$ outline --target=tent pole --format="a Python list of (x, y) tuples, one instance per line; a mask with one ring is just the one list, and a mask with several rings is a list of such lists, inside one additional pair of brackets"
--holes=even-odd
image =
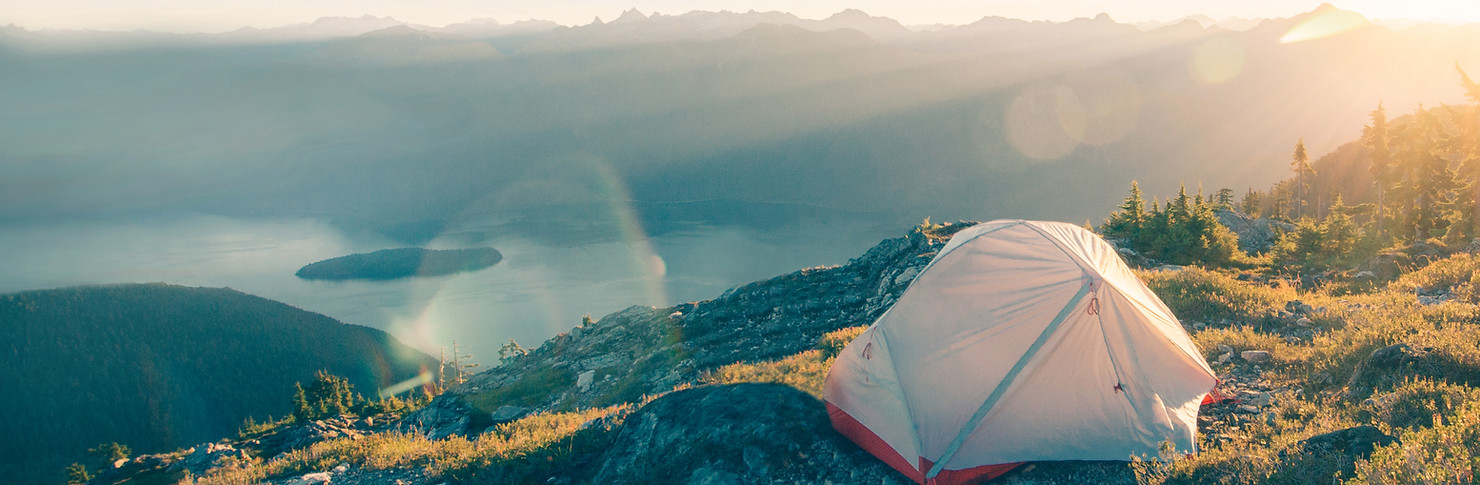
[(1049, 338), (1057, 329), (1073, 312), (1081, 300), (1092, 290), (1095, 280), (1086, 273), (1082, 286), (1066, 305), (1055, 317), (1003, 378), (978, 410), (974, 413), (949, 446), (943, 455), (934, 464), (925, 476), (927, 480), (935, 478), (959, 450), (969, 435), (975, 430), (1027, 364), (1046, 343)]

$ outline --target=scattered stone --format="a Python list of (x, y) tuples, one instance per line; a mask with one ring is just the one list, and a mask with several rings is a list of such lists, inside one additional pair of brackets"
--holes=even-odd
[(1228, 352), (1220, 355), (1217, 360), (1219, 364), (1227, 364), (1232, 360), (1233, 356), (1233, 352)]
[(306, 474), (289, 480), (284, 485), (327, 485), (331, 483), (332, 475), (327, 472), (318, 472)]
[(1238, 393), (1238, 400), (1257, 407), (1261, 407), (1269, 405), (1270, 401), (1270, 396), (1266, 393), (1253, 390), (1240, 390)]
[(1248, 362), (1257, 364), (1269, 362), (1272, 357), (1268, 351), (1258, 350), (1248, 350), (1240, 353), (1240, 357), (1244, 360)]
[(1303, 315), (1311, 313), (1315, 311), (1313, 307), (1300, 300), (1291, 300), (1286, 303), (1285, 310), (1293, 314)]
[(1240, 412), (1248, 414), (1255, 414), (1259, 413), (1259, 408), (1255, 406), (1249, 405), (1239, 405), (1237, 408)]
[(194, 476), (202, 476), (219, 467), (235, 465), (250, 462), (250, 457), (246, 452), (238, 449), (228, 444), (204, 443), (189, 449), (181, 459), (170, 464), (168, 470), (172, 472), (181, 471), (187, 471)]
[(1419, 294), (1416, 297), (1419, 303), (1426, 306), (1431, 305), (1438, 305), (1453, 300), (1456, 296), (1451, 292), (1446, 290), (1432, 295)]
[(1310, 319), (1302, 316), (1295, 321), (1296, 325), (1309, 328), (1314, 326), (1314, 322)]

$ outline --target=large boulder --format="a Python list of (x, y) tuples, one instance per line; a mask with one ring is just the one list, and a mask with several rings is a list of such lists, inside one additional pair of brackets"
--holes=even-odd
[(1375, 427), (1368, 425), (1364, 425), (1339, 430), (1314, 436), (1300, 443), (1302, 450), (1308, 452), (1330, 452), (1348, 455), (1354, 458), (1366, 458), (1372, 454), (1376, 448), (1400, 441), (1395, 437), (1385, 434)]
[(666, 483), (697, 484), (824, 483), (908, 483), (907, 479), (852, 444), (832, 429), (823, 402), (792, 387), (775, 384), (740, 384), (701, 387), (671, 393), (646, 405), (626, 420), (602, 460), (593, 483), (648, 483), (660, 476)]
[(1237, 235), (1239, 248), (1245, 252), (1251, 254), (1267, 251), (1271, 246), (1280, 233), (1291, 231), (1295, 229), (1294, 225), (1286, 222), (1263, 218), (1255, 218), (1236, 210), (1217, 210), (1215, 213), (1221, 224), (1227, 227)]
[(400, 430), (420, 434), (432, 440), (438, 440), (456, 436), (475, 436), (494, 424), (492, 417), (487, 413), (478, 410), (469, 405), (456, 393), (444, 393), (436, 398), (428, 405), (409, 414), (398, 423), (396, 428)]

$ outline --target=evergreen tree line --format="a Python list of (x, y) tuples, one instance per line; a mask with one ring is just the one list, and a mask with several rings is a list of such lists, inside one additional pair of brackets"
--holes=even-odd
[(1237, 237), (1219, 222), (1214, 210), (1225, 206), (1231, 199), (1231, 190), (1219, 190), (1216, 201), (1206, 200), (1200, 191), (1191, 198), (1183, 185), (1177, 197), (1168, 200), (1164, 208), (1153, 198), (1149, 210), (1137, 182), (1132, 182), (1130, 194), (1118, 209), (1098, 229), (1102, 235), (1119, 241), (1145, 256), (1162, 262), (1181, 265), (1199, 263), (1222, 266), (1231, 264), (1242, 254), (1237, 245)]
[[(1312, 162), (1302, 139), (1297, 141), (1289, 166), (1294, 175), (1264, 191), (1249, 189), (1235, 205), (1230, 189), (1220, 189), (1213, 200), (1187, 196), (1185, 187), (1162, 207), (1154, 198), (1149, 209), (1139, 188), (1133, 181), (1130, 195), (1099, 229), (1102, 235), (1119, 240), (1145, 256), (1167, 263), (1224, 266), (1241, 262), (1265, 263), (1296, 272), (1349, 268), (1373, 256), (1382, 247), (1424, 241), (1453, 246), (1480, 236), (1480, 105), (1480, 86), (1460, 69), (1460, 83), (1468, 99), (1476, 104), (1425, 109), (1391, 120), (1379, 102), (1358, 144), (1339, 149), (1325, 166), (1338, 174), (1323, 175)], [(1286, 221), (1295, 228), (1281, 233), (1266, 255), (1268, 260), (1248, 258), (1237, 250), (1236, 238), (1216, 220), (1215, 209), (1235, 208), (1251, 216)], [(1364, 188), (1353, 195), (1356, 205), (1347, 205), (1339, 178), (1367, 177)], [(1365, 166), (1359, 174), (1340, 164), (1359, 159)]]
[[(1355, 160), (1359, 157), (1366, 168), (1360, 173), (1342, 174), (1347, 178), (1359, 178), (1357, 190), (1346, 183), (1346, 194), (1336, 176), (1322, 177), (1308, 161), (1302, 142), (1298, 143), (1292, 165), (1293, 177), (1278, 183), (1266, 191), (1249, 190), (1239, 205), (1244, 212), (1299, 223), (1307, 218), (1317, 227), (1330, 217), (1349, 218), (1360, 236), (1378, 239), (1377, 247), (1437, 238), (1447, 243), (1466, 242), (1480, 234), (1480, 220), (1475, 216), (1480, 209), (1480, 85), (1459, 69), (1460, 84), (1467, 98), (1476, 104), (1418, 109), (1410, 114), (1391, 120), (1381, 102), (1370, 114), (1370, 123), (1365, 126), (1357, 148), (1361, 152), (1343, 158)], [(1337, 165), (1354, 163), (1337, 158), (1328, 165), (1332, 170), (1350, 168)], [(1357, 200), (1357, 205), (1346, 206), (1341, 199)], [(1332, 221), (1339, 228), (1343, 221)]]

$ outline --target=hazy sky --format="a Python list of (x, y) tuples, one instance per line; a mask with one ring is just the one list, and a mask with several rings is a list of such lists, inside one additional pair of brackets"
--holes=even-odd
[[(180, 32), (230, 30), (244, 26), (267, 27), (306, 22), (325, 16), (390, 16), (405, 21), (437, 26), (478, 18), (492, 18), (504, 22), (528, 19), (547, 19), (566, 25), (586, 24), (596, 16), (609, 21), (625, 9), (634, 7), (645, 13), (677, 14), (692, 10), (787, 11), (804, 18), (823, 18), (843, 9), (856, 8), (874, 15), (887, 16), (909, 25), (939, 23), (964, 24), (989, 15), (1031, 19), (1065, 20), (1105, 12), (1120, 21), (1171, 20), (1198, 13), (1217, 17), (1284, 17), (1316, 8), (1318, 0), (838, 0), (812, 0), (805, 2), (778, 0), (292, 0), (3, 0), (0, 9), (0, 25), (11, 23), (34, 30), (48, 28), (116, 30), (143, 29)], [(1433, 20), (1455, 23), (1480, 22), (1480, 0), (1332, 0), (1333, 5), (1375, 18)]]

